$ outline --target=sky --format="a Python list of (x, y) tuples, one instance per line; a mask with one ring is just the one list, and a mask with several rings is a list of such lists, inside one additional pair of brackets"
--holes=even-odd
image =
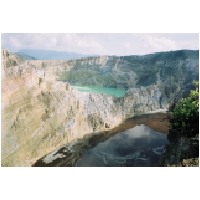
[(184, 49), (190, 49), (195, 50), (199, 49), (199, 33), (148, 33), (85, 33), (22, 33), (1, 33), (1, 47), (7, 49), (11, 51), (16, 51), (22, 49), (38, 49), (51, 50), (73, 52), (84, 54), (111, 55), (142, 55), (156, 52), (165, 51), (177, 50)]

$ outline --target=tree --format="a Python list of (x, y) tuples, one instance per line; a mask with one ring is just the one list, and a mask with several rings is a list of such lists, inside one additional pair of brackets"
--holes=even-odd
[(176, 104), (176, 103), (172, 105), (170, 111), (170, 134), (174, 134), (177, 136), (195, 137), (199, 132), (199, 84), (196, 80), (194, 83), (195, 89), (190, 91), (190, 95), (186, 98), (182, 98), (180, 102)]

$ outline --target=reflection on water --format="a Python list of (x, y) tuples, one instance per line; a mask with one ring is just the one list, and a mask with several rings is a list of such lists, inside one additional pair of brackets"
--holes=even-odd
[(97, 146), (93, 148), (88, 150), (77, 162), (77, 166), (134, 166), (138, 167), (143, 166), (159, 166), (160, 158), (164, 151), (165, 144), (167, 143), (167, 137), (165, 134), (157, 132), (144, 125), (140, 125), (123, 132), (117, 134), (110, 138), (106, 141), (98, 144)]

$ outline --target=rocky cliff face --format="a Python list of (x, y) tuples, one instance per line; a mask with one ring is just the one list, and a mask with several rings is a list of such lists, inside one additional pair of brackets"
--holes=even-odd
[(162, 97), (167, 99), (174, 98), (174, 94), (189, 89), (191, 83), (193, 79), (198, 79), (198, 75), (199, 51), (194, 51), (180, 50), (182, 51), (169, 52), (165, 52), (142, 56), (129, 56), (117, 57), (113, 56), (95, 57), (86, 58), (79, 60), (69, 61), (65, 63), (65, 68), (58, 69), (59, 78), (73, 84), (84, 85), (98, 85), (109, 87), (114, 87), (133, 88), (142, 86), (157, 85), (160, 89), (162, 93)]
[(199, 166), (199, 138), (197, 137), (192, 138), (180, 137), (173, 136), (169, 137), (170, 135), (168, 136), (169, 142), (170, 143), (166, 145), (166, 151), (163, 156), (161, 160), (161, 161), (162, 166), (170, 166), (174, 167), (177, 166)]
[[(154, 74), (147, 82), (141, 80), (146, 80), (144, 73), (146, 73), (146, 68), (144, 67), (139, 71), (135, 65), (135, 71), (129, 69), (131, 61), (129, 57), (125, 58), (119, 57), (103, 57), (85, 58), (81, 60), (69, 61), (24, 61), (10, 54), (5, 49), (2, 53), (2, 136), (2, 166), (29, 166), (39, 158), (62, 145), (70, 142), (74, 139), (79, 138), (86, 134), (107, 130), (116, 126), (124, 120), (135, 115), (152, 111), (162, 108), (167, 108), (171, 96), (167, 97), (166, 87), (169, 87), (169, 96), (172, 89), (175, 93), (183, 87), (185, 82), (190, 83), (197, 76), (198, 66), (196, 57), (186, 61), (181, 64), (180, 60), (176, 61), (177, 65), (175, 70), (179, 70), (179, 75), (170, 76), (166, 75), (165, 68), (159, 67), (162, 63), (157, 59), (156, 69)], [(102, 94), (79, 92), (72, 88), (68, 82), (59, 81), (61, 78), (72, 79), (72, 75), (79, 77), (71, 81), (84, 85), (86, 80), (88, 85), (93, 83), (105, 86), (119, 86), (128, 87), (129, 89), (124, 98), (118, 98)], [(166, 84), (170, 79), (173, 84), (177, 84), (177, 88), (173, 89), (172, 85)], [(103, 74), (99, 77), (105, 77), (104, 81), (98, 82), (98, 76), (100, 72)], [(175, 82), (179, 77), (184, 77), (179, 82)], [(115, 79), (115, 85), (109, 84)], [(92, 75), (89, 79), (87, 74)], [(111, 75), (114, 79), (109, 79)], [(167, 65), (171, 66), (169, 61)], [(157, 77), (153, 80), (154, 75)], [(141, 57), (140, 62), (143, 62)], [(182, 70), (183, 67), (186, 71)]]

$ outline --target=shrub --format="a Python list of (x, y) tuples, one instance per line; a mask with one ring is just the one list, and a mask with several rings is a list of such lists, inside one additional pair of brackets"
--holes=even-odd
[(182, 136), (190, 137), (194, 137), (195, 135), (199, 133), (199, 92), (198, 85), (199, 85), (197, 81), (194, 82), (195, 89), (190, 91), (190, 95), (186, 98), (181, 99), (181, 100), (178, 104), (174, 103), (171, 107), (170, 128), (170, 133)]

